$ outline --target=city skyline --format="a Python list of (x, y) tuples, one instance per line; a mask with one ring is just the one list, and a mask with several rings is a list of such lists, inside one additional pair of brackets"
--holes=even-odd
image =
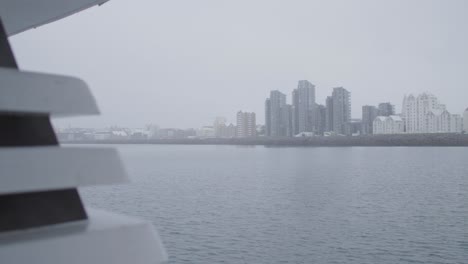
[[(272, 90), (264, 105), (265, 124), (257, 123), (256, 113), (239, 110), (236, 115), (234, 123), (223, 116), (216, 116), (212, 125), (202, 124), (192, 128), (169, 127), (162, 128), (176, 131), (189, 130), (206, 131), (204, 136), (225, 138), (234, 137), (253, 137), (257, 135), (277, 137), (292, 137), (304, 133), (303, 136), (324, 135), (324, 132), (345, 135), (388, 134), (411, 133), (459, 133), (466, 130), (468, 117), (468, 108), (462, 113), (449, 113), (446, 105), (441, 103), (435, 95), (427, 93), (403, 95), (403, 107), (400, 111), (396, 111), (395, 105), (391, 102), (378, 103), (377, 106), (369, 105), (362, 105), (361, 118), (351, 118), (350, 114), (351, 102), (351, 92), (342, 87), (334, 87), (330, 97), (328, 95), (324, 105), (315, 101), (315, 86), (309, 80), (299, 80), (296, 88), (292, 90), (290, 104), (288, 104), (287, 95), (277, 90)], [(152, 123), (144, 126), (159, 129), (159, 124)], [(300, 101), (304, 104), (304, 100), (307, 101), (306, 107), (299, 108)], [(126, 126), (114, 126), (118, 131)], [(55, 126), (58, 130), (67, 128)], [(301, 117), (303, 123), (301, 127), (299, 124)], [(402, 123), (397, 123), (394, 129), (393, 124), (398, 121)], [(303, 110), (302, 117), (298, 114)], [(377, 125), (374, 121), (381, 122)], [(259, 130), (263, 130), (259, 135)]]
[[(12, 47), (19, 64), (23, 70), (42, 71), (80, 77), (90, 86), (102, 113), (99, 117), (58, 119), (59, 124), (96, 127), (117, 124), (131, 126), (155, 122), (166, 127), (192, 127), (209, 122), (217, 115), (228, 116), (240, 109), (261, 113), (264, 106), (259, 103), (270, 90), (289, 91), (296, 87), (297, 80), (310, 79), (316, 87), (316, 100), (324, 103), (330, 88), (344, 86), (353, 93), (352, 117), (360, 117), (361, 105), (390, 101), (401, 109), (401, 96), (408, 91), (419, 93), (426, 91), (435, 94), (450, 107), (449, 112), (460, 113), (467, 107), (468, 89), (468, 48), (466, 1), (375, 1), (363, 0), (357, 5), (352, 1), (296, 1), (287, 4), (282, 1), (237, 1), (223, 4), (205, 0), (211, 4), (187, 3), (182, 10), (177, 2), (131, 1), (110, 1), (103, 5), (11, 38)], [(133, 20), (125, 21), (119, 14), (138, 11)], [(264, 115), (258, 115), (258, 122), (263, 123)], [(149, 22), (152, 27), (141, 27)], [(121, 36), (132, 36), (123, 41)]]
[[(385, 102), (377, 102), (373, 99), (374, 103), (370, 103), (362, 105), (357, 105), (351, 104), (351, 119), (362, 119), (362, 107), (367, 106), (376, 106), (378, 112), (383, 110), (380, 107), (385, 104), (390, 104), (393, 108), (392, 110), (393, 114), (401, 114), (403, 106), (403, 99), (395, 102), (390, 102), (384, 99)], [(326, 106), (327, 100), (329, 96), (327, 92), (306, 80), (301, 80), (298, 82), (307, 81), (314, 87), (314, 97), (316, 106), (322, 105)], [(52, 122), (59, 127), (74, 126), (73, 118), (52, 118)], [(209, 119), (202, 124), (206, 125), (211, 123), (213, 118), (220, 116), (226, 117), (226, 123), (236, 124), (236, 115), (229, 114), (227, 115), (215, 114)], [(265, 115), (260, 112), (250, 110), (247, 112), (252, 112), (257, 114), (257, 123), (260, 124), (266, 125), (264, 117)], [(285, 104), (293, 105), (293, 92), (297, 89), (297, 85), (295, 88), (291, 88), (291, 93), (289, 97), (287, 93), (283, 93), (286, 95)], [(103, 126), (98, 125), (96, 126), (83, 126), (81, 127), (96, 128), (119, 126), (123, 124), (111, 123), (108, 124)], [(461, 110), (460, 112), (452, 111), (453, 107), (449, 105), (444, 105), (450, 113), (458, 114), (463, 116), (466, 107)], [(426, 90), (426, 91), (417, 92), (413, 91), (402, 94), (404, 96), (412, 94), (434, 94), (431, 92)], [(325, 94), (323, 102), (316, 99), (315, 100), (317, 91)], [(197, 128), (196, 124), (195, 126), (163, 126), (168, 127), (184, 129)], [(156, 120), (152, 122), (146, 122), (146, 124), (159, 124)], [(331, 93), (335, 87), (329, 87), (327, 91)], [(239, 106), (232, 111), (233, 113), (239, 111)], [(246, 109), (257, 109), (258, 106), (245, 108)], [(282, 90), (274, 90), (279, 92), (283, 94)], [(141, 123), (134, 127), (142, 126), (142, 123)], [(468, 101), (465, 102), (468, 108)], [(71, 121), (64, 121), (64, 119)], [(438, 93), (436, 97), (439, 97)], [(263, 106), (263, 112), (265, 109)], [(295, 122), (292, 119), (291, 122)], [(203, 126), (200, 123), (199, 126)]]

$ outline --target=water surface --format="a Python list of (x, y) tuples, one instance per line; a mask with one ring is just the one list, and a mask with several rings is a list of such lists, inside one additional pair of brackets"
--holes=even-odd
[(86, 203), (93, 206), (142, 217), (153, 222), (158, 229), (170, 256), (170, 263), (387, 263), (468, 263), (468, 148), (430, 147), (356, 147), (340, 148), (286, 147), (280, 148), (232, 146), (134, 145), (120, 145), (119, 149), (133, 182), (127, 185), (85, 188), (80, 190)]

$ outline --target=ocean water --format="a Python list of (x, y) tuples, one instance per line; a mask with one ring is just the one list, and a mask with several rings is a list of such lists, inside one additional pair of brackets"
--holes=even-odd
[(115, 147), (120, 151), (132, 180), (132, 184), (112, 186), (83, 188), (79, 191), (88, 205), (137, 216), (152, 221), (159, 231), (170, 257), (169, 263), (317, 263), (468, 263), (468, 148), (430, 147), (364, 147), (324, 148), (302, 147), (148, 145), (120, 145)]

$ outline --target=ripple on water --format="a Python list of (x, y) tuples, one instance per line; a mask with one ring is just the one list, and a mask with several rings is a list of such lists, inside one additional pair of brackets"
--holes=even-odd
[(126, 145), (118, 147), (133, 179), (133, 184), (119, 186), (84, 188), (81, 192), (86, 203), (98, 207), (139, 216), (154, 221), (170, 254), (170, 263), (325, 263), (468, 263), (468, 148), (266, 148), (262, 147), (242, 148), (231, 146), (164, 146)]

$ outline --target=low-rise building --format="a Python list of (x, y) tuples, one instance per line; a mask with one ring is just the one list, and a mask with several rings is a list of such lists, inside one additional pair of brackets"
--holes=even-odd
[(403, 119), (399, 116), (393, 115), (389, 116), (377, 116), (373, 123), (373, 133), (376, 134), (397, 134), (404, 133), (404, 123)]
[(312, 132), (301, 132), (299, 133), (295, 135), (293, 136), (295, 137), (313, 137), (315, 134)]
[(211, 126), (204, 126), (202, 127), (196, 131), (196, 136), (202, 138), (213, 138), (215, 136), (214, 133), (214, 128)]
[(236, 126), (231, 123), (232, 124), (226, 125), (224, 124), (218, 125), (215, 131), (215, 136), (218, 138), (232, 138), (236, 136), (236, 130), (237, 130)]
[(462, 133), (462, 120), (460, 115), (450, 114), (447, 110), (433, 110), (428, 112), (425, 117), (425, 123), (426, 125), (425, 130), (429, 133)]
[(357, 136), (362, 134), (362, 120), (360, 119), (351, 119), (350, 121), (345, 123), (344, 125), (344, 129), (345, 135), (350, 136)]

